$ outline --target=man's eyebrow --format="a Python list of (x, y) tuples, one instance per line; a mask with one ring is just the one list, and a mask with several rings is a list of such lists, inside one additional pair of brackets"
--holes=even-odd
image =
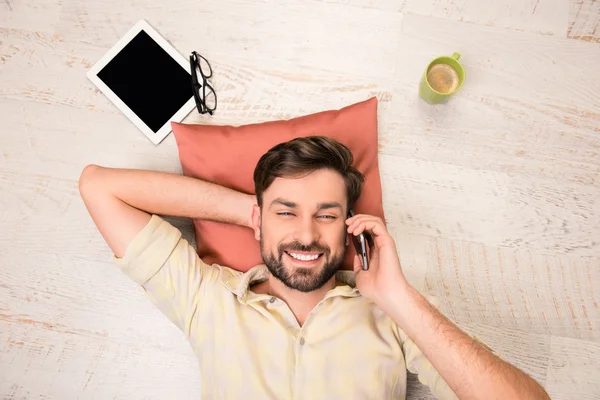
[(291, 208), (297, 208), (298, 206), (297, 204), (291, 201), (286, 200), (282, 198), (278, 198), (274, 200), (273, 200), (270, 205), (269, 208), (271, 208), (275, 205), (278, 204)]
[[(281, 198), (277, 198), (272, 201), (269, 207), (270, 208), (276, 205), (282, 205), (286, 207), (294, 209), (298, 207), (297, 203)], [(343, 211), (342, 205), (338, 202), (325, 202), (317, 204), (317, 209), (318, 211), (327, 209), (338, 208)]]
[(317, 207), (318, 210), (323, 210), (327, 209), (338, 208), (341, 210), (343, 210), (343, 208), (341, 204), (337, 202), (328, 202), (324, 203), (319, 203)]

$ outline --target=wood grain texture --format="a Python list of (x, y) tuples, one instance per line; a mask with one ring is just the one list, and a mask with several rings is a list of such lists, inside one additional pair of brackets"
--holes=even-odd
[[(3, 326), (9, 329), (2, 335), (4, 351), (21, 356), (7, 359), (2, 369), (2, 378), (0, 382), (0, 397), (4, 399), (59, 399), (82, 398), (91, 399), (124, 398), (162, 399), (171, 398), (199, 398), (200, 392), (198, 382), (199, 373), (195, 356), (183, 337), (175, 332), (161, 335), (162, 328), (169, 328), (168, 323), (155, 325), (153, 337), (162, 336), (164, 340), (161, 344), (147, 341), (150, 337), (139, 330), (128, 333), (137, 336), (137, 340), (120, 341), (111, 337), (99, 337), (78, 331), (62, 330), (59, 322), (48, 323), (33, 316), (21, 315), (9, 321), (2, 317)], [(122, 319), (113, 321), (100, 317), (104, 323), (116, 322), (127, 325), (131, 315), (124, 315)], [(136, 319), (138, 324), (154, 323), (151, 319)], [(179, 342), (168, 339), (180, 336)]]
[(479, 322), (486, 325), (516, 329), (533, 333), (551, 333), (555, 335), (595, 340), (600, 337), (600, 260), (590, 258), (544, 255), (502, 247), (498, 248), (443, 239), (432, 239), (430, 263), (425, 282), (426, 291), (446, 299), (442, 308), (457, 323), (470, 323)]
[(600, 398), (600, 349), (600, 343), (559, 337), (552, 337), (549, 363), (546, 385), (547, 390), (552, 399), (571, 399), (596, 400)]
[(592, 0), (571, 0), (570, 4), (569, 19), (569, 23), (567, 35), (571, 38), (591, 42), (600, 42), (600, 5), (598, 1)]
[(569, 0), (509, 0), (493, 2), (483, 2), (475, 0), (446, 1), (442, 0), (423, 1), (415, 0), (405, 0), (405, 6), (400, 10), (404, 12), (464, 22), (511, 29), (517, 31), (523, 31), (546, 35), (564, 35), (567, 26), (569, 11)]
[[(0, 3), (0, 252), (0, 398), (92, 399), (121, 398), (133, 399), (198, 398), (202, 382), (192, 352), (181, 334), (147, 301), (142, 291), (112, 265), (112, 254), (93, 225), (78, 194), (77, 181), (82, 168), (89, 163), (118, 167), (144, 168), (181, 173), (173, 135), (155, 147), (84, 77), (87, 71), (138, 19), (146, 19), (184, 56), (194, 49), (208, 57), (214, 69), (220, 109), (212, 118), (191, 113), (185, 122), (235, 125), (286, 118), (344, 106), (376, 95), (379, 100), (379, 153), (386, 217), (408, 279), (418, 289), (440, 297), (442, 311), (468, 332), (478, 336), (502, 356), (545, 385), (554, 399), (600, 399), (596, 370), (600, 337), (600, 188), (600, 87), (597, 1), (559, 0), (479, 2), (463, 1), (283, 0), (172, 1), (167, 5), (147, 1), (9, 0)], [(433, 57), (460, 51), (468, 79), (460, 93), (444, 106), (428, 106), (418, 99), (415, 89), (426, 65)], [(409, 398), (430, 399), (430, 391), (409, 375)], [(189, 220), (168, 219), (183, 230), (184, 236), (194, 243)]]

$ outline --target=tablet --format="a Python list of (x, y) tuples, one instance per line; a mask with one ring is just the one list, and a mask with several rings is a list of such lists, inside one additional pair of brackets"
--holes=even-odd
[(88, 71), (87, 76), (154, 144), (159, 144), (171, 131), (171, 121), (181, 122), (195, 107), (188, 61), (180, 54), (145, 21), (141, 20), (121, 39)]

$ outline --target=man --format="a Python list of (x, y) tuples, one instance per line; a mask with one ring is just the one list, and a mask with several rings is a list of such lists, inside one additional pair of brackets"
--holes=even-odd
[[(200, 180), (160, 172), (103, 168), (92, 165), (85, 168), (80, 179), (80, 193), (99, 231), (113, 251), (122, 270), (142, 286), (155, 305), (186, 334), (200, 362), (203, 398), (250, 399), (388, 399), (405, 397), (406, 369), (418, 374), (438, 398), (483, 399), (548, 399), (542, 387), (521, 371), (496, 357), (445, 318), (405, 280), (394, 243), (381, 219), (368, 215), (346, 216), (360, 195), (364, 178), (352, 165), (353, 156), (345, 146), (327, 137), (313, 136), (276, 145), (259, 160), (254, 175), (256, 196), (244, 194)], [(265, 263), (242, 273), (223, 266), (204, 264), (179, 231), (155, 214), (191, 217), (242, 225), (253, 229)], [(370, 252), (369, 270), (362, 270), (358, 256), (354, 260), (354, 272), (339, 270), (352, 235), (367, 231), (375, 241)]]

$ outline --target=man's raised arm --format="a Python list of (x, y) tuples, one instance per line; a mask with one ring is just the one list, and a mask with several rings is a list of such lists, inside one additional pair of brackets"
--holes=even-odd
[(200, 180), (175, 174), (154, 171), (108, 168), (88, 164), (82, 172), (79, 183), (79, 190), (86, 206), (96, 226), (116, 256), (123, 257), (128, 246), (150, 219), (150, 214), (157, 214), (197, 218), (246, 226), (250, 226), (252, 207), (255, 202), (255, 196), (241, 193), (221, 186)]

